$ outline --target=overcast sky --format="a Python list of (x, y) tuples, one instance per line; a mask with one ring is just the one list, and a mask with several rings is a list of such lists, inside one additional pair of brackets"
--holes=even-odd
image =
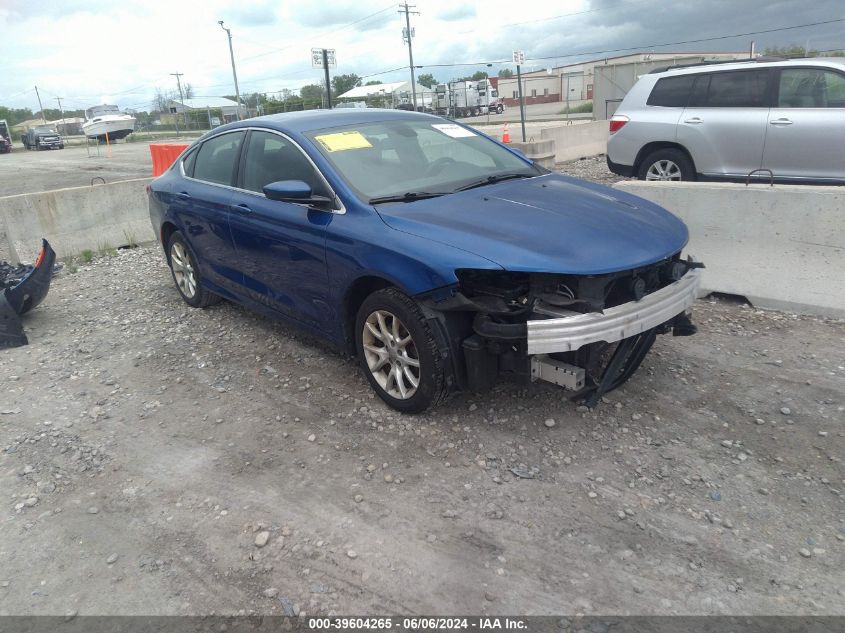
[[(38, 85), (44, 107), (56, 107), (55, 96), (60, 96), (66, 108), (81, 108), (109, 101), (123, 108), (148, 109), (155, 88), (176, 89), (176, 79), (169, 74), (179, 71), (199, 96), (234, 94), (227, 40), (217, 21), (221, 19), (231, 28), (241, 92), (273, 92), (321, 81), (321, 71), (310, 68), (311, 47), (336, 48), (338, 65), (334, 72), (367, 75), (405, 65), (406, 69), (369, 78), (387, 82), (406, 79), (408, 59), (401, 37), (402, 22), (396, 4), (383, 0), (273, 0), (172, 0), (0, 0), (1, 35), (0, 106), (39, 108), (33, 87)], [(652, 46), (845, 18), (843, 0), (674, 0), (489, 0), (481, 3), (458, 0), (417, 0), (418, 15), (413, 16), (415, 63), (441, 81), (480, 70), (497, 71), (499, 66), (435, 67), (431, 65), (504, 60), (517, 48), (526, 51), (528, 69), (630, 52), (600, 52), (635, 47), (657, 51), (746, 51), (752, 38), (760, 48), (771, 45), (800, 44), (821, 50), (845, 47), (845, 22), (715, 41), (656, 47)], [(597, 53), (575, 58), (575, 53)]]

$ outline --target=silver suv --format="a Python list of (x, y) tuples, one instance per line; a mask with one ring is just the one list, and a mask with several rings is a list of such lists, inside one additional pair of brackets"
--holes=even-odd
[(778, 61), (746, 61), (659, 69), (641, 77), (627, 95), (610, 121), (607, 161), (612, 173), (648, 180), (694, 180), (700, 177), (733, 179), (746, 177), (757, 170), (753, 177), (845, 183), (845, 60), (831, 57)]

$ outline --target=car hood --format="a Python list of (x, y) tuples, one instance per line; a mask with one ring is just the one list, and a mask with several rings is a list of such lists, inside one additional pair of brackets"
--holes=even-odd
[(510, 271), (580, 274), (602, 274), (641, 267), (671, 256), (682, 249), (688, 238), (687, 228), (680, 219), (653, 203), (621, 191), (563, 176), (553, 174), (529, 179), (509, 181), (435, 198), (415, 202), (379, 205), (376, 209), (386, 224), (391, 228), (462, 249), (483, 257)]

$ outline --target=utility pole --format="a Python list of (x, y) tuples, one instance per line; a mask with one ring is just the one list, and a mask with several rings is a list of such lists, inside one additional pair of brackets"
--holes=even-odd
[(410, 26), (410, 14), (420, 15), (419, 11), (411, 11), (411, 9), (415, 9), (417, 5), (408, 5), (406, 0), (403, 4), (399, 5), (401, 9), (399, 13), (404, 13), (405, 17), (406, 27), (403, 34), (403, 39), (407, 40), (409, 56), (409, 63), (411, 82), (411, 87), (414, 111), (416, 111), (417, 107), (416, 91), (415, 87), (414, 64), (413, 58), (412, 43), (413, 32)]
[(63, 109), (61, 103), (61, 98), (57, 96), (56, 99), (57, 100), (61, 115), (61, 119), (62, 123), (65, 127), (65, 132), (63, 133), (67, 134), (67, 125), (64, 119)]
[(228, 36), (228, 40), (234, 83), (236, 95), (236, 114), (237, 120), (241, 120), (240, 105), (240, 99), (239, 90), (234, 57), (232, 43), (232, 38), (230, 29), (226, 28), (224, 25), (224, 21), (220, 20), (218, 23)]
[(44, 113), (43, 107), (41, 101), (39, 92), (37, 86), (35, 86), (35, 89), (41, 112), (42, 121), (46, 124), (46, 119)]
[(331, 93), (331, 87), (329, 73), (328, 53), (327, 49), (323, 48), (322, 51), (322, 55), (325, 78), (326, 87), (327, 103), (327, 108), (332, 110)]
[(183, 73), (175, 72), (177, 73), (170, 73), (170, 75), (176, 77), (180, 98), (180, 102), (183, 108), (183, 119), (184, 125), (186, 129), (188, 128), (186, 108), (184, 102), (184, 98), (180, 79)]

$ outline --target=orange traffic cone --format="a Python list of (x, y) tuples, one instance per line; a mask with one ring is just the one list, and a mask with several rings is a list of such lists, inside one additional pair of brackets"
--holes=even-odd
[(509, 123), (505, 123), (503, 126), (502, 142), (506, 144), (510, 143), (511, 141), (509, 133), (508, 124)]

